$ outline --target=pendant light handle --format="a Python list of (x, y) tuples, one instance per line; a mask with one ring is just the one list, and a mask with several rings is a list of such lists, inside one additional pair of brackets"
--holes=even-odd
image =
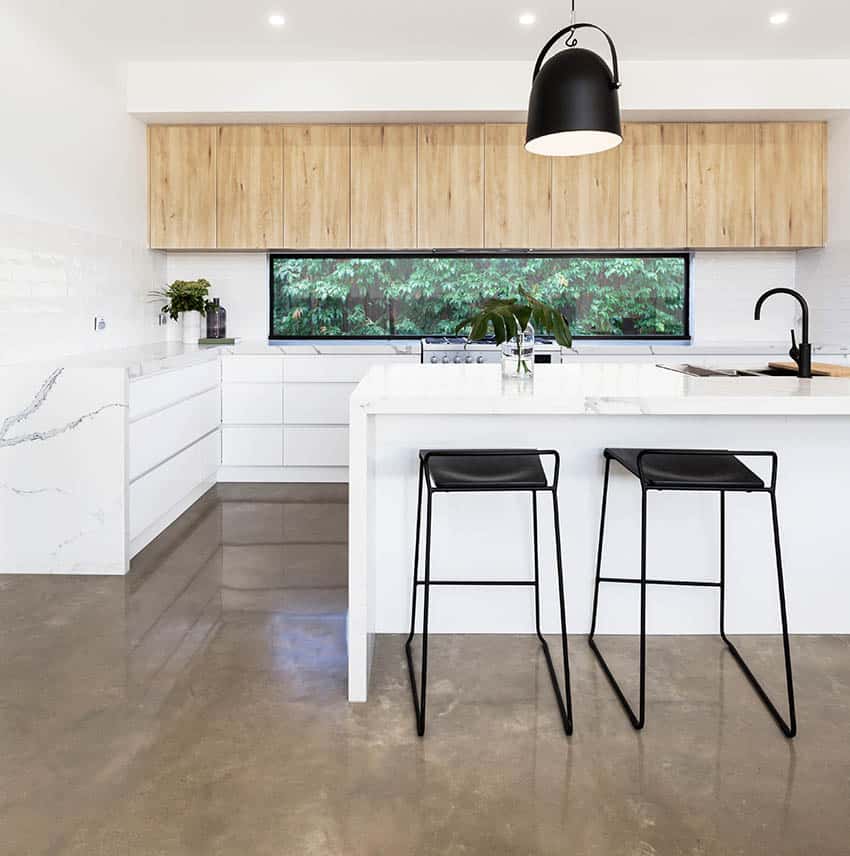
[(534, 68), (532, 80), (536, 78), (542, 66), (546, 55), (552, 46), (564, 35), (572, 35), (575, 30), (582, 28), (591, 28), (597, 30), (604, 36), (608, 43), (611, 53), (612, 58), (613, 80), (613, 88), (620, 88), (621, 84), (619, 78), (618, 62), (617, 55), (614, 44), (610, 36), (606, 32), (596, 25), (588, 23), (571, 24), (559, 31), (548, 40), (541, 51), (538, 57)]

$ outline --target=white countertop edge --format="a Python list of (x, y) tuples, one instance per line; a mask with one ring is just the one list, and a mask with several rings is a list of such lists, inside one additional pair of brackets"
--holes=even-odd
[(850, 378), (817, 378), (805, 381), (795, 377), (735, 378), (694, 378), (664, 370), (650, 364), (618, 363), (576, 363), (570, 365), (538, 367), (536, 380), (530, 383), (500, 382), (499, 366), (441, 366), (419, 365), (373, 367), (351, 395), (351, 406), (367, 415), (415, 415), (419, 416), (482, 415), (536, 416), (579, 415), (705, 415), (766, 416), (850, 416)]

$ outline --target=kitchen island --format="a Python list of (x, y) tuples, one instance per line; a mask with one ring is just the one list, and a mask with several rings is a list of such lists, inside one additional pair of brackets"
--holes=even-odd
[[(693, 378), (651, 365), (609, 362), (537, 367), (533, 383), (501, 378), (500, 366), (382, 366), (373, 368), (350, 396), (349, 700), (365, 701), (375, 635), (408, 632), (420, 448), (556, 448), (561, 455), (560, 506), (565, 565), (568, 631), (588, 632), (604, 466), (601, 450), (606, 446), (775, 450), (779, 456), (777, 491), (791, 633), (849, 633), (850, 541), (846, 536), (845, 488), (849, 479), (850, 380), (838, 378), (755, 377)], [(515, 578), (532, 575), (531, 506), (527, 493), (437, 495), (433, 509), (432, 573), (434, 578)], [(765, 494), (732, 494), (727, 497), (727, 627), (731, 633), (776, 633), (778, 628), (769, 502)], [(716, 493), (652, 493), (648, 513), (649, 576), (717, 580), (719, 564), (719, 501)], [(532, 593), (514, 588), (446, 587), (432, 592), (429, 629), (438, 633), (533, 633)], [(609, 496), (605, 567), (614, 576), (638, 575), (639, 567), (640, 489), (637, 480), (614, 465)], [(655, 587), (648, 601), (648, 633), (717, 633), (719, 611), (717, 595), (703, 588)], [(554, 634), (558, 626), (551, 514), (544, 497), (541, 501), (542, 630)], [(609, 586), (602, 593), (604, 611), (599, 633), (636, 633), (638, 626), (637, 587)], [(754, 459), (745, 462), (766, 478), (765, 462)]]

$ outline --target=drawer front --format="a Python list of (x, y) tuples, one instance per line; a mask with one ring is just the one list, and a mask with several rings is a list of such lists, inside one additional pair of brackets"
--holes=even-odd
[(206, 480), (216, 475), (220, 460), (220, 435), (217, 430), (131, 484), (129, 490), (130, 539), (133, 539)]
[(283, 380), (283, 356), (275, 354), (267, 355), (225, 355), (222, 359), (222, 382), (234, 382), (279, 383)]
[(373, 366), (385, 364), (418, 364), (421, 358), (417, 355), (369, 355), (339, 355), (286, 356), (284, 363), (284, 381), (289, 382), (322, 382), (358, 383)]
[(169, 406), (206, 390), (218, 387), (220, 383), (220, 369), (219, 360), (210, 362), (132, 380), (129, 386), (129, 417), (131, 421)]
[(220, 391), (216, 388), (181, 402), (173, 406), (137, 420), (129, 425), (129, 477), (132, 481), (219, 426), (220, 420)]
[(261, 383), (225, 383), (222, 387), (222, 422), (226, 424), (283, 424), (283, 384)]
[(348, 427), (341, 425), (289, 425), (284, 428), (284, 466), (348, 466), (349, 453), (348, 442)]
[(222, 427), (222, 465), (227, 466), (283, 466), (283, 428), (279, 426), (257, 425), (227, 425)]
[(347, 425), (349, 421), (349, 403), (351, 394), (357, 385), (353, 383), (298, 383), (284, 384), (284, 401), (283, 410), (285, 424), (312, 424)]

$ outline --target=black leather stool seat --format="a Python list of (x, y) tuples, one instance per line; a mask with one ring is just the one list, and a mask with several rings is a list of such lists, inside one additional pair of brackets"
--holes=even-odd
[[(517, 454), (517, 451), (532, 452), (536, 450), (483, 450), (489, 454), (469, 454), (467, 450), (458, 449), (445, 454), (434, 455), (428, 459), (428, 468), (435, 487), (445, 489), (479, 487), (509, 487), (519, 489), (547, 488), (546, 476), (539, 454)], [(424, 458), (429, 450), (420, 450), (420, 457)]]
[[(703, 454), (675, 454), (654, 453), (649, 449), (641, 460), (644, 478), (649, 487), (661, 489), (680, 487), (688, 485), (695, 489), (765, 489), (764, 481), (731, 453)], [(617, 461), (636, 476), (640, 477), (638, 459), (641, 449), (605, 448), (604, 455)]]

